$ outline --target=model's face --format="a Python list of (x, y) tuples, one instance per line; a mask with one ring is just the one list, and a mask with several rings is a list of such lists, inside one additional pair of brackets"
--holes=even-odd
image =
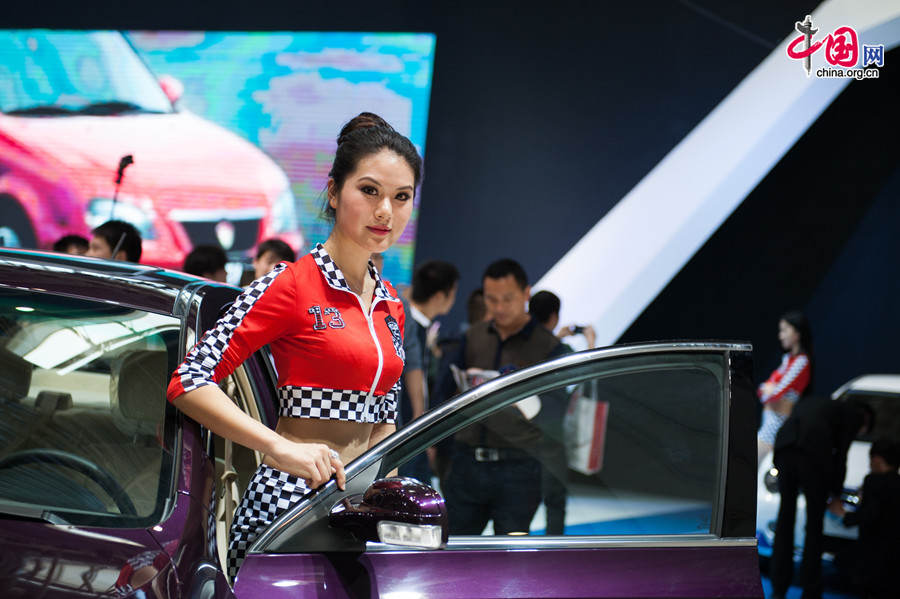
[(268, 273), (276, 265), (283, 260), (275, 253), (269, 249), (253, 261), (254, 273), (254, 278), (257, 279)]
[(791, 351), (795, 349), (799, 349), (800, 335), (796, 328), (784, 320), (780, 320), (778, 337), (783, 349), (786, 351)]
[(329, 205), (335, 210), (335, 228), (341, 237), (370, 252), (384, 252), (399, 238), (407, 224), (412, 213), (415, 181), (413, 170), (401, 156), (388, 149), (361, 159), (354, 171), (348, 175), (341, 189), (336, 189), (333, 179), (328, 182)]
[(108, 259), (112, 259), (112, 249), (104, 238), (95, 235), (89, 242), (89, 247), (85, 255), (90, 257), (94, 257)]
[(530, 296), (530, 287), (521, 288), (512, 274), (496, 279), (486, 277), (483, 281), (483, 288), (485, 304), (488, 312), (498, 326), (503, 327), (512, 326), (524, 320), (526, 313), (526, 304)]

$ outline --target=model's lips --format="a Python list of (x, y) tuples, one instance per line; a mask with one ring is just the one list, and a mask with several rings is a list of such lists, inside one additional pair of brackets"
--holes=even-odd
[(374, 226), (367, 226), (368, 230), (377, 235), (386, 235), (390, 233), (391, 229), (386, 227)]

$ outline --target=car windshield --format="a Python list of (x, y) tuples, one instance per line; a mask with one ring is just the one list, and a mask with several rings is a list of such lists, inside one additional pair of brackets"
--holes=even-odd
[(159, 519), (172, 492), (172, 471), (175, 440), (174, 411), (164, 400), (165, 376), (174, 369), (179, 336), (179, 321), (171, 317), (118, 306), (41, 293), (4, 289), (0, 291), (0, 513), (114, 528), (144, 526)]
[(119, 32), (76, 32), (33, 30), (0, 30), (0, 111), (7, 114), (25, 116), (109, 115), (138, 112), (172, 112), (172, 107), (155, 78)]

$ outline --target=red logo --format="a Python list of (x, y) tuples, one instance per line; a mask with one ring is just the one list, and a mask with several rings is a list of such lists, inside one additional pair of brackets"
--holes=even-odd
[(787, 48), (787, 53), (790, 58), (803, 61), (808, 77), (810, 73), (810, 56), (819, 50), (825, 44), (825, 60), (833, 66), (848, 67), (854, 67), (858, 63), (860, 50), (857, 33), (852, 27), (847, 26), (839, 27), (822, 39), (814, 42), (812, 38), (819, 30), (813, 27), (811, 16), (807, 15), (804, 21), (795, 23), (795, 28), (801, 35), (791, 41)]

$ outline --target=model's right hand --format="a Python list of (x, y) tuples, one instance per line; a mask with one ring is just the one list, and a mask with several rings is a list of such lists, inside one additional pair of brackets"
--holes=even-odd
[(343, 463), (337, 455), (326, 445), (318, 443), (299, 443), (283, 438), (268, 457), (274, 467), (305, 480), (311, 489), (315, 489), (329, 480), (334, 473), (338, 487), (343, 491), (345, 487), (345, 475)]

